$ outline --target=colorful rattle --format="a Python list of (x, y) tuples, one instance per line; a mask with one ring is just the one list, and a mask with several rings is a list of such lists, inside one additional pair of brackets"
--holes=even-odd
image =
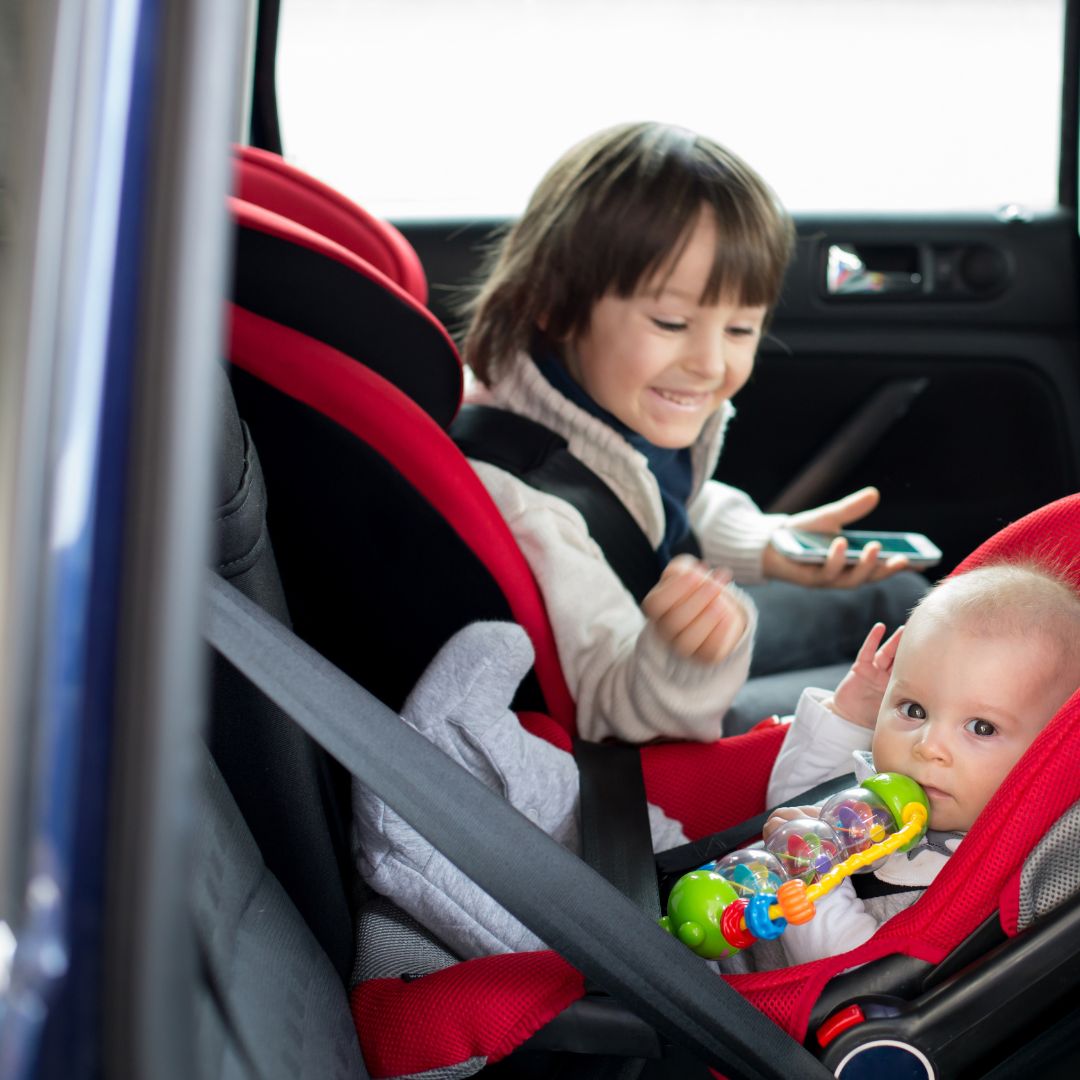
[(662, 926), (703, 958), (714, 959), (730, 956), (758, 940), (778, 937), (789, 923), (797, 925), (813, 919), (815, 902), (834, 889), (845, 878), (894, 853), (907, 850), (921, 839), (927, 828), (929, 804), (922, 788), (908, 777), (884, 772), (865, 780), (861, 786), (839, 791), (822, 806), (819, 819), (801, 818), (789, 821), (772, 833), (764, 846), (740, 849), (705, 868), (686, 874), (677, 881), (668, 900), (668, 914), (660, 920)]

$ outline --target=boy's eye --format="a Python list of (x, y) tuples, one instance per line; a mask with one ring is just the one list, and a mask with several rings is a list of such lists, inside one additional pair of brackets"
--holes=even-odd
[(661, 330), (672, 332), (677, 332), (685, 330), (688, 325), (682, 321), (665, 319), (656, 317), (653, 317), (651, 321)]
[(901, 704), (899, 708), (901, 715), (914, 720), (925, 720), (927, 715), (925, 710), (921, 705), (916, 702), (907, 701)]
[(969, 721), (965, 725), (966, 730), (979, 737), (989, 737), (997, 733), (997, 727), (991, 722), (981, 718), (976, 718)]

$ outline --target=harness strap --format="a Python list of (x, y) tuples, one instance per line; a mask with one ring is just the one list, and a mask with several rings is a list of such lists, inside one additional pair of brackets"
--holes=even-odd
[[(452, 439), (469, 458), (493, 464), (540, 491), (557, 496), (576, 508), (584, 518), (590, 535), (603, 552), (607, 561), (639, 605), (658, 580), (663, 569), (658, 555), (625, 505), (604, 481), (570, 452), (566, 440), (533, 420), (492, 406), (464, 405), (449, 429)], [(680, 545), (680, 551), (696, 549), (696, 540), (692, 538)]]

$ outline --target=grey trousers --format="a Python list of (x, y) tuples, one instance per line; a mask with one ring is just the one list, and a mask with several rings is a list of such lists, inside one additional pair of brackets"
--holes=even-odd
[(793, 713), (802, 690), (809, 685), (832, 690), (847, 671), (872, 624), (883, 621), (890, 632), (906, 620), (908, 614), (930, 585), (922, 575), (908, 571), (879, 582), (850, 590), (806, 588), (778, 581), (745, 588), (759, 609), (759, 620), (749, 681), (736, 698), (724, 721), (725, 736), (743, 732), (768, 715)]

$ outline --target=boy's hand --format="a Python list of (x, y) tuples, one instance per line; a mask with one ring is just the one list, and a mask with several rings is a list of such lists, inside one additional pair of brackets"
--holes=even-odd
[(800, 818), (818, 818), (820, 814), (820, 806), (804, 806), (802, 807), (781, 807), (774, 810), (764, 825), (762, 835), (762, 842), (767, 841), (772, 833), (786, 822)]
[(711, 571), (701, 562), (689, 556), (678, 556), (669, 563), (656, 586), (647, 594), (642, 604), (643, 611), (662, 638), (680, 655), (707, 663), (718, 663), (730, 655), (746, 630), (747, 616), (743, 607), (727, 589), (732, 577), (728, 571)]
[(904, 627), (898, 628), (885, 643), (881, 644), (885, 631), (885, 624), (877, 623), (872, 628), (860, 649), (855, 661), (831, 698), (825, 701), (826, 706), (838, 715), (851, 722), (870, 729), (874, 729)]
[[(812, 587), (852, 588), (869, 581), (880, 581), (908, 567), (906, 556), (898, 555), (879, 561), (880, 544), (868, 543), (856, 563), (846, 563), (847, 540), (837, 537), (830, 546), (825, 562), (821, 564), (800, 563), (788, 558), (769, 544), (764, 551), (762, 565), (764, 576)], [(866, 487), (833, 503), (792, 515), (789, 522), (789, 528), (821, 533), (833, 534), (872, 511), (880, 500), (880, 493), (874, 487)]]

